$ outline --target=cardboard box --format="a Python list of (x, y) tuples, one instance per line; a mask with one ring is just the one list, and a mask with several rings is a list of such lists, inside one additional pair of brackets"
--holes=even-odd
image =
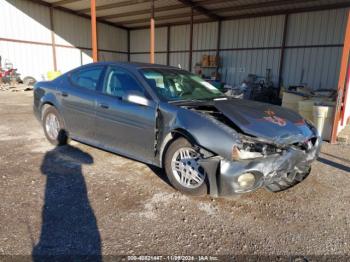
[(209, 65), (212, 66), (218, 66), (219, 62), (219, 57), (215, 55), (211, 55), (210, 57), (209, 55)]
[(202, 59), (201, 65), (204, 66), (209, 66), (210, 64), (210, 59), (208, 55), (204, 55), (203, 54)]

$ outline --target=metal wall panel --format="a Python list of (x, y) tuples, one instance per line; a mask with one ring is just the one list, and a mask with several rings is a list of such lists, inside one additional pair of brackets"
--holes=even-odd
[(271, 49), (266, 50), (254, 50), (232, 51), (225, 51), (221, 52), (223, 67), (220, 71), (221, 71), (222, 77), (224, 81), (232, 85), (238, 85), (246, 78), (248, 74), (255, 74), (261, 76), (266, 76), (266, 69), (272, 69), (272, 80), (277, 83), (278, 79), (278, 71), (279, 67), (280, 55), (281, 51), (278, 49), (273, 50)]
[(76, 67), (81, 65), (90, 64), (88, 63), (93, 63), (92, 55), (92, 51), (90, 50), (86, 50), (87, 49), (83, 50), (79, 50), (81, 58), (80, 64), (75, 66)]
[(29, 41), (33, 41), (49, 43), (51, 42), (50, 19), (49, 13), (49, 9), (41, 5), (35, 4), (31, 1), (15, 0), (0, 0), (0, 16), (1, 20), (0, 33), (0, 37), (2, 38), (19, 39)]
[(5, 63), (6, 58), (13, 63), (14, 67), (18, 69), (18, 73), (20, 73), (22, 77), (31, 76), (38, 80), (42, 80), (48, 71), (53, 70), (52, 51), (51, 46), (41, 46), (33, 44), (27, 44), (10, 42), (0, 41), (0, 53), (3, 59), (2, 63)]
[[(192, 59), (192, 72), (195, 72), (194, 67), (195, 69), (196, 64), (201, 64), (202, 56), (205, 55), (216, 55), (216, 51), (211, 51), (209, 52), (193, 52)], [(212, 73), (210, 72), (215, 72), (215, 69), (209, 68), (202, 68), (203, 73), (206, 75), (210, 75)]]
[(272, 47), (281, 46), (283, 37), (284, 16), (278, 16), (260, 17), (258, 18), (244, 19), (228, 21), (224, 21), (222, 24), (221, 41), (221, 49), (232, 48), (242, 48), (265, 47)]
[(183, 69), (188, 70), (189, 58), (189, 52), (182, 52), (178, 53), (171, 53), (170, 56), (170, 66), (179, 67), (180, 67)]
[(83, 47), (91, 47), (91, 24), (89, 20), (78, 16), (61, 11), (55, 10), (54, 13), (54, 21), (56, 44)]
[[(180, 51), (189, 50), (190, 48), (190, 26), (188, 25), (183, 25), (179, 26), (172, 26), (170, 29), (170, 50), (173, 51)], [(186, 70), (189, 70), (188, 66), (189, 64), (189, 52), (182, 52), (178, 53), (172, 53), (170, 54), (170, 58), (169, 65), (176, 67), (180, 67)]]
[[(36, 42), (40, 43), (51, 44), (50, 15), (50, 8), (25, 0), (0, 0), (0, 6), (2, 22), (2, 26), (0, 26), (0, 38), (7, 38), (15, 40)], [(54, 16), (55, 40), (57, 45), (71, 46), (71, 48), (63, 47), (56, 47), (57, 65), (57, 69), (63, 73), (80, 65), (92, 62), (91, 50), (81, 49), (78, 47), (91, 48), (91, 35), (90, 20), (71, 14), (62, 11), (54, 10), (53, 14)], [(46, 76), (47, 72), (53, 70), (53, 55), (51, 45), (20, 43), (16, 42), (0, 41), (0, 54), (4, 60), (9, 59), (23, 76), (30, 75), (41, 81), (42, 76)], [(104, 24), (98, 23), (99, 49), (121, 51), (127, 52), (127, 31)], [(100, 57), (102, 61), (127, 61), (127, 54), (122, 54), (110, 52), (104, 52), (100, 51)]]
[[(94, 62), (92, 59), (92, 54), (91, 50), (67, 48), (63, 47), (58, 47), (56, 53), (57, 51), (57, 66), (59, 70), (63, 73), (82, 65)], [(99, 61), (127, 61), (127, 54), (114, 53), (110, 52), (104, 52), (100, 51), (99, 54)]]
[(193, 51), (192, 60), (193, 58), (192, 63), (194, 66), (197, 63), (201, 63), (202, 56), (205, 55), (215, 55), (216, 53), (216, 51), (211, 51), (207, 52), (209, 51), (199, 52), (195, 51), (194, 53)]
[[(290, 15), (287, 31), (286, 46), (304, 46), (300, 48), (286, 48), (284, 63), (284, 72), (282, 77), (284, 85), (294, 85), (300, 83), (301, 73), (304, 72), (304, 80), (313, 88), (336, 88), (338, 77), (341, 51), (342, 47), (329, 47), (311, 48), (315, 45), (338, 45), (343, 43), (344, 34), (347, 15), (347, 9), (337, 9), (324, 11), (294, 14)], [(281, 50), (275, 47), (281, 47), (283, 39), (284, 15), (227, 21), (222, 21), (221, 44), (220, 49), (248, 49), (246, 50), (233, 50), (221, 51), (220, 55), (223, 63), (222, 73), (225, 81), (230, 84), (239, 85), (249, 73), (265, 76), (267, 67), (272, 69), (273, 80), (277, 85), (279, 74), (279, 65), (281, 58)], [(218, 22), (194, 24), (193, 50), (208, 49), (216, 49)], [(172, 26), (170, 30), (170, 51), (176, 51), (189, 50), (190, 25)], [(170, 65), (175, 66), (179, 65), (188, 70), (188, 52), (170, 53)], [(132, 48), (131, 51), (148, 51), (144, 46), (148, 47), (149, 31), (143, 29), (143, 36), (139, 35), (135, 44), (140, 48)], [(193, 52), (193, 66), (200, 61), (203, 54), (214, 55), (216, 52)], [(148, 55), (133, 56), (138, 61), (148, 62)], [(161, 41), (166, 45), (166, 38)], [(134, 34), (140, 34), (138, 29)]]
[(287, 49), (285, 53), (284, 68), (283, 83), (285, 86), (292, 85), (305, 84), (314, 89), (337, 89), (337, 85), (339, 74), (340, 65), (342, 50), (340, 47), (329, 47), (325, 48), (303, 48)]
[(286, 45), (289, 46), (311, 45), (342, 44), (344, 40), (344, 34), (346, 25), (347, 17), (347, 9), (335, 9), (337, 10), (332, 10), (295, 14), (291, 14), (289, 18), (288, 27), (288, 31)]
[(302, 46), (298, 48), (287, 49), (285, 53), (283, 79), (284, 86), (302, 84), (306, 84), (313, 89), (327, 88), (336, 89), (339, 75), (342, 47), (328, 47), (312, 48), (309, 46), (338, 45), (342, 45), (344, 40), (344, 36), (347, 18), (347, 13), (348, 9), (336, 9), (323, 11), (295, 14), (289, 15), (288, 32), (286, 41), (286, 45), (290, 47), (297, 46)]
[[(305, 82), (315, 89), (320, 88), (336, 88), (338, 77), (341, 51), (342, 47), (309, 47), (315, 45), (339, 45), (343, 43), (347, 9), (332, 10), (295, 14), (291, 14), (289, 18), (287, 40), (286, 46), (303, 46), (299, 48), (286, 48), (285, 55), (283, 77), (284, 85), (298, 84), (303, 72)], [(51, 43), (49, 8), (26, 0), (0, 0), (1, 17), (3, 22), (0, 28), (0, 37), (21, 40)], [(284, 16), (275, 16), (235, 20), (222, 22), (221, 49), (276, 47), (281, 46), (283, 36)], [(221, 51), (223, 65), (222, 72), (226, 81), (230, 84), (238, 84), (250, 73), (261, 75), (265, 75), (266, 68), (272, 68), (274, 81), (277, 82), (281, 50), (277, 49), (255, 50), (249, 50)], [(28, 74), (38, 76), (52, 69), (52, 50), (50, 46), (1, 41), (1, 54), (4, 59), (10, 59), (19, 70)], [(57, 44), (75, 47), (91, 47), (90, 20), (64, 12), (55, 10), (54, 17)], [(127, 31), (98, 23), (99, 39), (99, 48), (120, 51), (127, 51)], [(193, 50), (216, 49), (218, 22), (194, 24)], [(91, 62), (91, 51), (74, 48), (57, 47), (58, 69), (64, 72), (81, 64)], [(185, 25), (170, 27), (170, 51), (176, 51), (189, 50), (190, 25)], [(149, 52), (149, 29), (130, 31), (131, 52)], [(167, 43), (167, 27), (156, 28), (156, 51), (166, 51)], [(183, 68), (188, 69), (188, 52), (170, 53), (170, 64), (176, 67), (180, 64)], [(128, 55), (108, 52), (100, 52), (100, 60), (126, 60)], [(149, 54), (131, 54), (131, 61), (149, 62)], [(202, 54), (215, 54), (215, 52), (193, 52), (193, 65), (200, 61)], [(156, 63), (166, 64), (166, 54), (156, 54)], [(29, 66), (31, 62), (40, 60), (41, 66)], [(16, 55), (25, 52), (27, 55)]]
[(206, 49), (216, 49), (217, 45), (218, 24), (217, 22), (213, 22), (215, 23), (210, 23), (194, 24), (193, 31), (193, 50)]
[[(148, 54), (131, 54), (130, 57), (131, 61), (134, 62), (149, 63), (150, 59), (150, 55)], [(158, 64), (166, 65), (166, 54), (163, 53), (159, 54), (156, 53), (155, 56), (155, 63)]]
[(173, 51), (180, 51), (189, 50), (190, 40), (189, 42), (190, 36), (190, 26), (188, 25), (184, 25), (180, 26), (174, 26), (170, 28), (170, 50)]
[[(90, 20), (74, 15), (65, 12), (59, 11), (54, 11), (54, 21), (56, 44), (66, 45), (80, 47), (91, 48), (91, 24)], [(101, 49), (117, 51), (127, 51), (127, 31), (122, 29), (117, 28), (105, 24), (99, 23), (97, 24), (98, 40), (98, 48)]]
[(128, 60), (127, 54), (118, 53), (104, 52), (99, 52), (99, 61), (120, 61), (124, 62)]
[(92, 62), (91, 56), (91, 52), (87, 50), (82, 50), (70, 48), (60, 47), (59, 46), (56, 50), (57, 58), (57, 68), (63, 73), (64, 73), (77, 67), (83, 64), (83, 63), (87, 63)]
[(127, 42), (127, 31), (122, 29), (117, 28), (112, 26), (100, 23), (97, 24), (98, 40), (98, 44), (99, 44), (98, 48), (101, 49), (127, 52), (128, 51)]
[[(131, 53), (134, 52), (149, 52), (150, 50), (150, 30), (148, 29), (144, 29), (140, 30), (134, 30), (130, 32), (130, 49)], [(166, 51), (167, 47), (167, 28), (165, 27), (159, 27), (161, 28), (156, 28), (155, 33), (155, 51)]]

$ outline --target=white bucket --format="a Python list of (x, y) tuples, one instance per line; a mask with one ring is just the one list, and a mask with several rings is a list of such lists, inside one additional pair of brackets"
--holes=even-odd
[(298, 102), (301, 101), (305, 100), (306, 98), (302, 96), (295, 94), (287, 92), (284, 92), (283, 95), (282, 103), (282, 107), (288, 108), (294, 110), (294, 111), (298, 111)]
[(331, 138), (332, 127), (333, 123), (334, 111), (334, 107), (332, 106), (313, 106), (313, 121), (319, 133), (323, 140), (325, 140), (329, 141)]
[(312, 100), (303, 100), (298, 102), (298, 111), (301, 116), (306, 119), (313, 122), (313, 111), (314, 101)]

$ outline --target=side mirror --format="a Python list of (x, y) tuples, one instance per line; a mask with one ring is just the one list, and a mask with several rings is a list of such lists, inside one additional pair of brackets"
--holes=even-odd
[(141, 92), (134, 90), (130, 91), (128, 91), (123, 95), (122, 100), (132, 103), (137, 104), (143, 106), (148, 106), (150, 105), (150, 101), (146, 98), (145, 97)]

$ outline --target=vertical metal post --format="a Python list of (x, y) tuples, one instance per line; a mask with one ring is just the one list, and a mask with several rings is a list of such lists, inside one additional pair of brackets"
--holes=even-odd
[(334, 117), (333, 127), (332, 130), (331, 143), (336, 143), (337, 139), (339, 123), (341, 116), (342, 111), (342, 107), (347, 76), (349, 62), (350, 48), (350, 10), (348, 13), (348, 18), (346, 30), (343, 50), (342, 55), (341, 65), (339, 79), (338, 84), (337, 99)]
[(155, 28), (154, 11), (154, 0), (152, 0), (151, 5), (151, 11), (150, 28), (150, 63), (153, 64), (155, 63)]
[(193, 45), (193, 29), (194, 11), (193, 6), (191, 9), (190, 29), (190, 42), (189, 46), (190, 44), (189, 59), (189, 71), (192, 72), (192, 61)]
[(97, 32), (96, 13), (96, 0), (90, 0), (91, 18), (91, 34), (92, 40), (91, 38), (92, 44), (92, 52), (93, 62), (97, 62), (98, 60), (98, 49)]
[(128, 28), (127, 35), (127, 53), (128, 51), (127, 56), (127, 60), (129, 63), (131, 59), (130, 56), (131, 49), (130, 48), (130, 31)]
[(168, 24), (167, 29), (167, 52), (166, 56), (167, 54), (166, 61), (168, 67), (170, 64), (170, 32), (171, 34), (170, 30), (170, 26)]
[(50, 20), (51, 38), (52, 47), (53, 63), (53, 67), (54, 71), (57, 71), (57, 63), (56, 50), (55, 37), (55, 33), (53, 11), (54, 11), (52, 5), (50, 8)]
[(217, 77), (219, 69), (220, 65), (220, 54), (221, 38), (222, 23), (221, 19), (219, 22), (218, 20), (218, 30), (217, 39), (216, 56), (217, 60), (216, 75)]
[(289, 14), (286, 14), (285, 16), (283, 32), (283, 37), (282, 41), (281, 52), (279, 68), (278, 88), (278, 92), (279, 94), (280, 90), (282, 84), (283, 76), (284, 64), (285, 52), (286, 42), (288, 31), (288, 26)]

